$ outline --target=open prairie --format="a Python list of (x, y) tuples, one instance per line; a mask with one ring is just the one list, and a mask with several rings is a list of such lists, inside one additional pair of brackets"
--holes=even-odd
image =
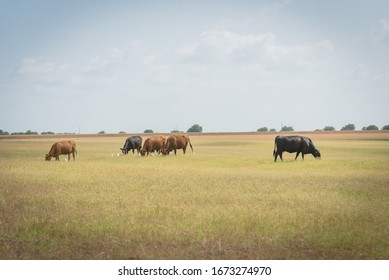
[[(274, 162), (272, 157), (275, 134), (269, 133), (190, 135), (195, 153), (188, 150), (185, 156), (180, 149), (177, 155), (138, 157), (131, 154), (117, 156), (127, 136), (123, 135), (89, 136), (74, 135), (0, 138), (0, 259), (389, 259), (389, 132), (308, 133), (323, 156), (319, 161), (309, 155), (294, 162), (294, 154), (284, 153), (284, 162)], [(78, 159), (66, 163), (64, 155), (59, 162), (45, 162), (44, 158), (53, 143), (71, 136), (77, 143)], [(142, 135), (144, 141), (148, 135)]]

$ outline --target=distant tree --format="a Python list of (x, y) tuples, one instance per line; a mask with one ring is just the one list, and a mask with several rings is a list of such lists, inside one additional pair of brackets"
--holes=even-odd
[(48, 131), (47, 132), (43, 132), (41, 133), (42, 135), (51, 134), (56, 134), (54, 132)]
[(386, 125), (382, 127), (382, 130), (389, 130), (389, 125)]
[(202, 132), (202, 130), (203, 130), (201, 126), (197, 124), (194, 124), (193, 126), (189, 128), (187, 132)]
[(12, 135), (33, 135), (38, 134), (37, 132), (29, 130), (25, 131), (27, 132), (16, 132), (10, 134)]
[(273, 132), (277, 131), (276, 130), (275, 128), (272, 128), (268, 131)]
[(25, 134), (30, 135), (34, 134), (34, 135), (39, 133), (34, 131), (28, 130), (27, 130)]
[(143, 131), (145, 132), (143, 133), (154, 133), (152, 129), (147, 129)]
[(6, 131), (0, 130), (0, 135), (8, 135), (10, 134)]
[(125, 134), (127, 132), (123, 131), (120, 131), (119, 134)]
[(185, 133), (182, 131), (176, 130), (172, 130), (171, 133)]
[(346, 125), (340, 130), (345, 131), (350, 131), (355, 130), (355, 125), (353, 124), (348, 124)]
[(322, 129), (315, 129), (315, 131), (322, 131)]
[(281, 129), (281, 131), (294, 131), (293, 127), (291, 126), (283, 126)]
[(331, 126), (325, 126), (323, 130), (326, 131), (335, 131), (335, 127)]
[(363, 129), (361, 130), (378, 130), (380, 129), (376, 126), (374, 125), (370, 125), (366, 127), (361, 128)]
[(101, 131), (99, 132), (97, 133), (99, 134), (105, 134), (105, 131)]
[(262, 127), (258, 129), (257, 128), (257, 132), (267, 132), (268, 130), (268, 128), (266, 127)]

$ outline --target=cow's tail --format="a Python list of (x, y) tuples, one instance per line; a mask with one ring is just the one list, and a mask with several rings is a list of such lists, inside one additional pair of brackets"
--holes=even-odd
[(74, 153), (73, 154), (76, 159), (78, 158), (77, 147), (76, 143), (74, 141)]
[(273, 156), (274, 158), (276, 156), (277, 152), (277, 143), (278, 135), (275, 139), (274, 145)]
[(189, 144), (192, 151), (193, 154), (194, 152), (192, 145), (190, 141), (190, 139), (188, 139)]

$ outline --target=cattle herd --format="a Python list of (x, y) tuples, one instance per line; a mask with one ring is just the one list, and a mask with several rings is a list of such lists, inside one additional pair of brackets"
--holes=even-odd
[[(134, 154), (135, 149), (140, 156), (148, 156), (149, 154), (156, 153), (164, 155), (168, 155), (172, 151), (176, 156), (177, 150), (182, 149), (185, 155), (188, 143), (193, 153), (193, 147), (187, 134), (176, 134), (168, 137), (167, 139), (163, 136), (152, 136), (146, 139), (142, 145), (142, 138), (139, 136), (131, 136), (126, 139), (123, 148), (120, 148), (123, 154), (127, 154), (131, 149)], [(295, 161), (301, 152), (303, 160), (305, 154), (311, 154), (316, 158), (320, 158), (321, 156), (320, 152), (316, 148), (310, 138), (302, 136), (277, 136), (275, 139), (273, 154), (274, 160), (276, 163), (278, 155), (282, 161), (283, 160), (282, 156), (283, 152), (296, 153)], [(68, 155), (68, 160), (70, 160), (70, 154), (72, 154), (74, 161), (77, 153), (75, 140), (65, 140), (53, 144), (48, 154), (46, 154), (45, 160), (50, 161), (52, 157), (56, 158), (56, 161), (59, 161), (59, 155)]]
[(188, 135), (182, 134), (175, 134), (177, 135), (172, 135), (167, 138), (160, 136), (153, 136), (146, 139), (142, 148), (142, 138), (139, 136), (132, 136), (127, 138), (124, 144), (123, 148), (121, 148), (123, 154), (127, 154), (131, 149), (134, 154), (135, 149), (142, 157), (148, 155), (154, 152), (164, 155), (169, 155), (170, 152), (174, 151), (175, 155), (178, 149), (182, 149), (184, 154), (186, 153), (186, 149), (188, 144), (189, 144), (193, 153), (193, 148)]

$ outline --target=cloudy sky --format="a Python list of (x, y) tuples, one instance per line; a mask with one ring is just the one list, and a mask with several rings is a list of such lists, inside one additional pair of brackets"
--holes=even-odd
[(200, 124), (206, 132), (237, 131), (254, 131), (261, 127), (280, 129), (281, 124), (293, 126), (296, 131), (312, 130), (330, 125), (338, 129), (349, 123), (354, 123), (358, 129), (371, 124), (381, 127), (389, 123), (389, 2), (385, 0), (357, 1), (310, 1), (296, 0), (274, 1), (248, 0), (182, 1), (110, 1), (0, 0), (0, 129), (10, 132), (31, 130), (39, 131), (95, 133), (102, 130), (112, 133), (123, 131), (137, 133), (149, 129), (159, 132), (169, 132), (175, 129), (186, 130), (194, 124)]

